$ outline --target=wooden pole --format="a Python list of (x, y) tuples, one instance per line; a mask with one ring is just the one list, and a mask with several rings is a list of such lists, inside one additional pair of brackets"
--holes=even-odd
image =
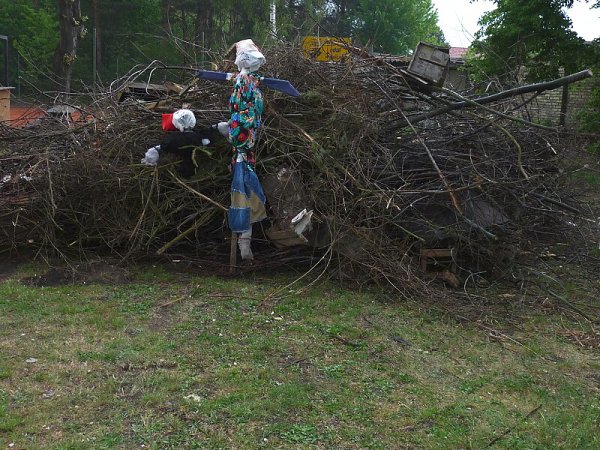
[(230, 273), (234, 273), (237, 265), (237, 248), (238, 234), (234, 232), (231, 233), (230, 252)]
[(563, 126), (563, 128), (566, 124), (567, 113), (569, 100), (569, 87), (568, 85), (564, 85), (562, 89), (561, 106), (560, 114), (559, 119), (559, 126)]

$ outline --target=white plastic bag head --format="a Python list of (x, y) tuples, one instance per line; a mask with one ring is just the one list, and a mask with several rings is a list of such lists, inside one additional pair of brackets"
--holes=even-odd
[(235, 63), (240, 71), (241, 72), (253, 72), (259, 69), (266, 61), (264, 55), (260, 52), (258, 48), (250, 38), (236, 43), (236, 56)]
[(172, 122), (175, 127), (180, 131), (184, 131), (193, 129), (196, 124), (196, 119), (194, 114), (191, 110), (187, 109), (181, 109), (176, 111), (173, 115)]

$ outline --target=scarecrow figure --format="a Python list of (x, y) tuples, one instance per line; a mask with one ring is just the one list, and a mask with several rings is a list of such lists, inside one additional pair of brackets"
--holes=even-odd
[(192, 111), (187, 109), (181, 109), (172, 114), (163, 114), (163, 130), (168, 132), (161, 140), (160, 144), (148, 149), (141, 163), (152, 166), (156, 166), (161, 154), (168, 153), (176, 155), (181, 161), (177, 170), (181, 176), (188, 178), (195, 174), (198, 165), (196, 161), (196, 151), (202, 147), (210, 145), (212, 141), (214, 132), (214, 127), (210, 127), (196, 128), (196, 119)]
[(255, 72), (265, 63), (265, 58), (250, 38), (236, 43), (236, 63), (239, 73), (230, 73), (200, 70), (195, 73), (198, 78), (217, 81), (233, 80), (233, 90), (229, 100), (231, 117), (229, 121), (218, 123), (218, 129), (232, 143), (234, 152), (231, 167), (233, 177), (231, 187), (231, 204), (228, 211), (228, 220), (231, 231), (239, 234), (238, 241), (242, 259), (252, 260), (253, 256), (250, 246), (252, 231), (252, 224), (266, 218), (265, 197), (262, 187), (255, 172), (255, 155), (254, 148), (262, 119), (263, 107), (263, 99), (259, 84), (261, 84), (296, 98), (301, 94), (286, 80), (262, 77)]
[[(266, 86), (296, 98), (301, 94), (291, 85), (289, 81), (262, 77), (255, 72), (265, 63), (265, 58), (250, 38), (236, 43), (236, 63), (239, 73), (229, 73), (200, 70), (195, 73), (198, 78), (218, 81), (233, 80), (233, 89), (229, 99), (230, 121), (219, 123), (216, 127), (220, 133), (224, 135), (233, 146), (233, 155), (231, 163), (232, 180), (230, 192), (231, 204), (228, 210), (228, 223), (232, 233), (238, 234), (238, 244), (243, 260), (252, 260), (253, 256), (250, 245), (252, 234), (252, 224), (267, 218), (265, 206), (266, 198), (259, 180), (255, 172), (255, 153), (254, 148), (262, 121), (263, 105), (263, 97), (259, 86), (261, 82)], [(142, 162), (151, 165), (155, 165), (159, 156), (158, 150), (164, 151), (172, 146), (163, 145), (150, 148)], [(205, 136), (199, 136), (203, 145), (211, 142)], [(179, 140), (171, 147), (179, 147)]]
[[(201, 70), (195, 72), (198, 78), (213, 80), (233, 80), (234, 86), (229, 102), (231, 117), (229, 121), (219, 123), (217, 127), (222, 134), (227, 137), (233, 146), (234, 153), (232, 163), (233, 178), (231, 188), (231, 204), (228, 211), (229, 227), (233, 233), (238, 233), (238, 244), (243, 260), (253, 260), (251, 248), (252, 224), (266, 218), (265, 197), (262, 187), (255, 172), (255, 155), (254, 148), (261, 123), (263, 110), (263, 100), (260, 84), (297, 98), (300, 94), (288, 80), (262, 77), (255, 72), (266, 62), (264, 57), (251, 39), (236, 42), (236, 63), (239, 73), (229, 73)], [(300, 232), (295, 228), (296, 235), (300, 235), (307, 225), (303, 225)], [(303, 211), (309, 216), (306, 221), (310, 221), (311, 212)], [(293, 221), (292, 226), (297, 227)]]
[[(266, 218), (265, 203), (266, 199), (261, 185), (255, 171), (255, 153), (254, 148), (257, 138), (258, 131), (261, 125), (263, 109), (263, 97), (259, 85), (262, 78), (255, 72), (265, 63), (265, 58), (252, 41), (248, 39), (236, 43), (236, 58), (235, 62), (240, 72), (233, 77), (233, 90), (229, 100), (229, 106), (231, 117), (228, 123), (228, 137), (233, 147), (234, 152), (231, 164), (232, 175), (231, 194), (231, 204), (228, 211), (228, 223), (232, 232), (239, 233), (238, 243), (241, 254), (243, 260), (252, 260), (253, 256), (250, 245), (252, 233), (252, 224)], [(223, 130), (223, 122), (218, 128)]]

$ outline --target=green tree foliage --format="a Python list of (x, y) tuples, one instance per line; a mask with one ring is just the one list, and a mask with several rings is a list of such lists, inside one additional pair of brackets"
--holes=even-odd
[(321, 10), (323, 28), (325, 32), (338, 36), (356, 38), (358, 45), (369, 45), (374, 51), (404, 55), (408, 54), (421, 39), (434, 43), (443, 44), (443, 34), (437, 24), (438, 17), (431, 0), (332, 0), (324, 4)]
[(364, 43), (370, 43), (375, 51), (404, 55), (408, 54), (420, 40), (441, 44), (443, 43), (443, 35), (437, 24), (438, 19), (437, 14), (430, 0), (359, 0), (353, 18), (353, 33)]
[(477, 33), (471, 51), (473, 56), (471, 60), (475, 75), (482, 79), (488, 79), (495, 75), (504, 83), (514, 83), (524, 77), (528, 80), (533, 81), (556, 77), (561, 67), (570, 72), (579, 68), (586, 55), (584, 42), (572, 29), (572, 23), (564, 10), (572, 5), (574, 0), (494, 0), (497, 8), (483, 15), (479, 22), (481, 28)]
[(101, 80), (109, 81), (117, 77), (134, 65), (149, 62), (155, 59), (163, 59), (169, 62), (169, 57), (174, 51), (167, 42), (163, 42), (163, 33), (161, 27), (161, 13), (159, 0), (81, 0), (82, 13), (88, 17), (87, 26), (89, 32), (81, 44), (78, 62), (75, 68), (76, 76), (88, 83), (92, 80), (94, 32), (96, 33), (97, 59), (97, 69)]
[(582, 131), (598, 134), (600, 134), (600, 82), (597, 82), (594, 87), (591, 93), (590, 100), (586, 108), (582, 113), (581, 117), (582, 123)]
[[(58, 42), (58, 23), (56, 9), (54, 1), (50, 0), (34, 2), (30, 0), (0, 0), (0, 34), (8, 35), (10, 39), (10, 50), (11, 55), (21, 54), (20, 63), (22, 74), (33, 83), (45, 87), (44, 82), (51, 76), (50, 69), (54, 52)], [(17, 76), (17, 57), (12, 57), (9, 66), (9, 75), (11, 80), (15, 80)]]
[[(243, 2), (235, 0), (79, 0), (87, 34), (79, 43), (76, 58), (72, 68), (72, 82), (74, 90), (82, 89), (84, 85), (90, 86), (93, 79), (93, 61), (96, 60), (98, 80), (108, 83), (137, 64), (146, 64), (155, 59), (171, 64), (199, 65), (211, 59), (214, 53), (221, 53), (239, 39), (252, 38), (260, 45), (268, 45), (282, 39), (300, 42), (304, 36), (314, 34), (352, 37), (358, 45), (369, 45), (375, 51), (406, 55), (419, 40), (438, 41), (442, 35), (437, 24), (437, 14), (430, 0), (260, 0)], [(24, 70), (21, 74), (30, 82), (44, 89), (43, 79), (52, 78), (52, 56), (59, 40), (58, 0), (0, 0), (0, 34), (8, 35), (12, 44), (11, 80), (16, 78), (15, 55), (20, 54)], [(270, 24), (270, 8), (272, 1), (277, 5), (277, 36), (272, 35)]]
[[(596, 63), (591, 67), (595, 75), (589, 102), (579, 116), (580, 124), (580, 130), (589, 133), (600, 134), (600, 38), (594, 41), (590, 47), (589, 51), (591, 55), (591, 59)], [(596, 140), (597, 141), (590, 146), (595, 153), (600, 155), (600, 142)]]
[[(597, 78), (590, 94), (590, 100), (579, 115), (580, 131), (600, 135), (600, 82)], [(590, 152), (596, 155), (600, 156), (600, 139), (596, 138), (590, 141), (587, 147)]]

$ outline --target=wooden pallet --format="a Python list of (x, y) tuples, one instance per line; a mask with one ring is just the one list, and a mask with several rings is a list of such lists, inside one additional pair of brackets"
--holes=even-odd
[(431, 278), (442, 280), (454, 288), (458, 288), (461, 284), (459, 279), (456, 274), (456, 268), (457, 270), (455, 249), (422, 249), (420, 255), (420, 266), (425, 275)]

